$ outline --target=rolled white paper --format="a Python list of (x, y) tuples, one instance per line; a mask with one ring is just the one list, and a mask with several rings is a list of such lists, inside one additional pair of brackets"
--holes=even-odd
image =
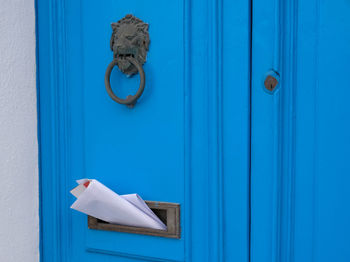
[[(72, 204), (71, 208), (104, 221), (114, 224), (165, 230), (168, 228), (164, 224), (153, 212), (142, 199), (138, 194), (119, 195), (108, 188), (95, 179), (82, 179), (77, 181), (79, 185), (70, 192), (78, 199)], [(85, 182), (89, 182), (86, 188), (84, 185)]]

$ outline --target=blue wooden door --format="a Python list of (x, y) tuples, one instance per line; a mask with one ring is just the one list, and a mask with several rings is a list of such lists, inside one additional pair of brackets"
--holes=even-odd
[[(155, 261), (302, 262), (350, 261), (350, 212), (348, 208), (350, 183), (348, 159), (350, 155), (349, 89), (350, 33), (350, 2), (346, 0), (326, 1), (235, 0), (145, 1), (138, 0), (74, 1), (37, 0), (38, 36), (38, 83), (41, 168), (41, 261)], [(83, 177), (96, 178), (120, 194), (137, 192), (146, 200), (173, 202), (181, 205), (181, 239), (173, 239), (144, 235), (88, 229), (86, 216), (68, 209), (74, 200), (69, 193), (76, 180)], [(144, 67), (146, 82), (144, 94), (133, 109), (114, 102), (107, 94), (104, 84), (105, 71), (112, 58), (109, 42), (112, 31), (110, 24), (130, 13), (149, 23), (150, 47)], [(127, 78), (116, 69), (112, 73), (111, 83), (116, 93), (124, 97), (137, 91), (139, 75)], [(279, 81), (274, 91), (265, 89), (264, 79), (271, 74)]]
[[(57, 1), (37, 0), (38, 36), (38, 49), (41, 175), (41, 202), (42, 261), (199, 261), (247, 261), (249, 256), (249, 166), (250, 150), (249, 139), (250, 4), (247, 0), (169, 1), (116, 0), (98, 1)], [(137, 193), (147, 200), (179, 203), (181, 207), (181, 239), (174, 239), (135, 234), (88, 229), (87, 216), (69, 209), (74, 199), (68, 191), (75, 186), (75, 180), (84, 177), (97, 179), (120, 194)], [(111, 23), (122, 19), (127, 14), (132, 14), (149, 24), (150, 47), (144, 67), (146, 78), (145, 91), (133, 109), (116, 103), (107, 94), (104, 83), (105, 71), (113, 56), (110, 49)], [(136, 92), (139, 81), (139, 75), (128, 78), (116, 69), (112, 71), (111, 82), (114, 92), (123, 97)]]
[[(349, 164), (350, 150), (350, 105), (350, 66), (350, 24), (349, 20), (350, 2), (346, 0), (326, 1), (317, 0), (301, 1), (270, 1), (254, 0), (252, 6), (252, 77), (251, 174), (251, 261), (258, 262), (276, 261), (321, 262), (335, 261), (340, 262), (350, 261), (350, 212), (349, 208), (350, 192), (350, 168)], [(279, 86), (273, 93), (267, 92), (262, 86), (263, 80), (271, 69), (279, 73)]]

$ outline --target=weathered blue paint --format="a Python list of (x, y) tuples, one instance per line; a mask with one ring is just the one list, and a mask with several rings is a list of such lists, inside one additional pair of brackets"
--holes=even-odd
[[(213, 0), (171, 1), (57, 1), (37, 0), (38, 37), (39, 91), (41, 167), (42, 239), (41, 261), (214, 261), (249, 261), (249, 193), (250, 123), (249, 119), (250, 51), (250, 3), (246, 1)], [(75, 185), (74, 180), (83, 177), (96, 178), (121, 194), (136, 192), (146, 199), (181, 203), (182, 236), (180, 240), (113, 232), (96, 231), (87, 229), (86, 216), (68, 209), (73, 200), (68, 191)], [(146, 74), (146, 89), (138, 104), (131, 110), (112, 101), (106, 93), (103, 80), (105, 69), (113, 56), (108, 46), (111, 33), (110, 23), (115, 22), (130, 12), (150, 24), (151, 45), (144, 69)], [(113, 70), (112, 84), (124, 95), (138, 87), (138, 77), (128, 79), (118, 71)]]

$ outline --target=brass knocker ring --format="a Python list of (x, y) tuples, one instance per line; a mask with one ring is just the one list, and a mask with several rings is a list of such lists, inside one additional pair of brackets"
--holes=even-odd
[(117, 59), (114, 59), (108, 66), (105, 75), (105, 85), (107, 92), (112, 99), (116, 102), (120, 104), (126, 105), (130, 107), (134, 106), (137, 101), (142, 94), (144, 90), (145, 86), (145, 75), (144, 71), (142, 67), (136, 59), (131, 56), (126, 56), (124, 59), (128, 60), (130, 63), (136, 67), (140, 75), (140, 83), (139, 88), (136, 94), (134, 95), (128, 95), (126, 99), (122, 99), (115, 95), (113, 91), (112, 90), (110, 82), (110, 76), (113, 69), (116, 64), (117, 66)]

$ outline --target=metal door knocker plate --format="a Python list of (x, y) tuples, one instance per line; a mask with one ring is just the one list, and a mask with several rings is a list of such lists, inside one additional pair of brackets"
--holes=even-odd
[[(146, 62), (147, 50), (148, 52), (150, 42), (148, 30), (149, 25), (134, 16), (129, 14), (127, 15), (116, 23), (111, 24), (113, 31), (110, 42), (110, 47), (113, 52), (113, 61), (108, 66), (105, 75), (105, 84), (107, 92), (112, 99), (118, 103), (133, 107), (144, 91), (145, 83), (145, 74), (142, 65)], [(133, 75), (139, 72), (140, 76), (140, 83), (139, 88), (135, 95), (130, 95), (125, 99), (120, 98), (114, 94), (111, 87), (110, 78), (111, 73), (115, 65), (117, 65), (121, 72), (129, 76)]]

